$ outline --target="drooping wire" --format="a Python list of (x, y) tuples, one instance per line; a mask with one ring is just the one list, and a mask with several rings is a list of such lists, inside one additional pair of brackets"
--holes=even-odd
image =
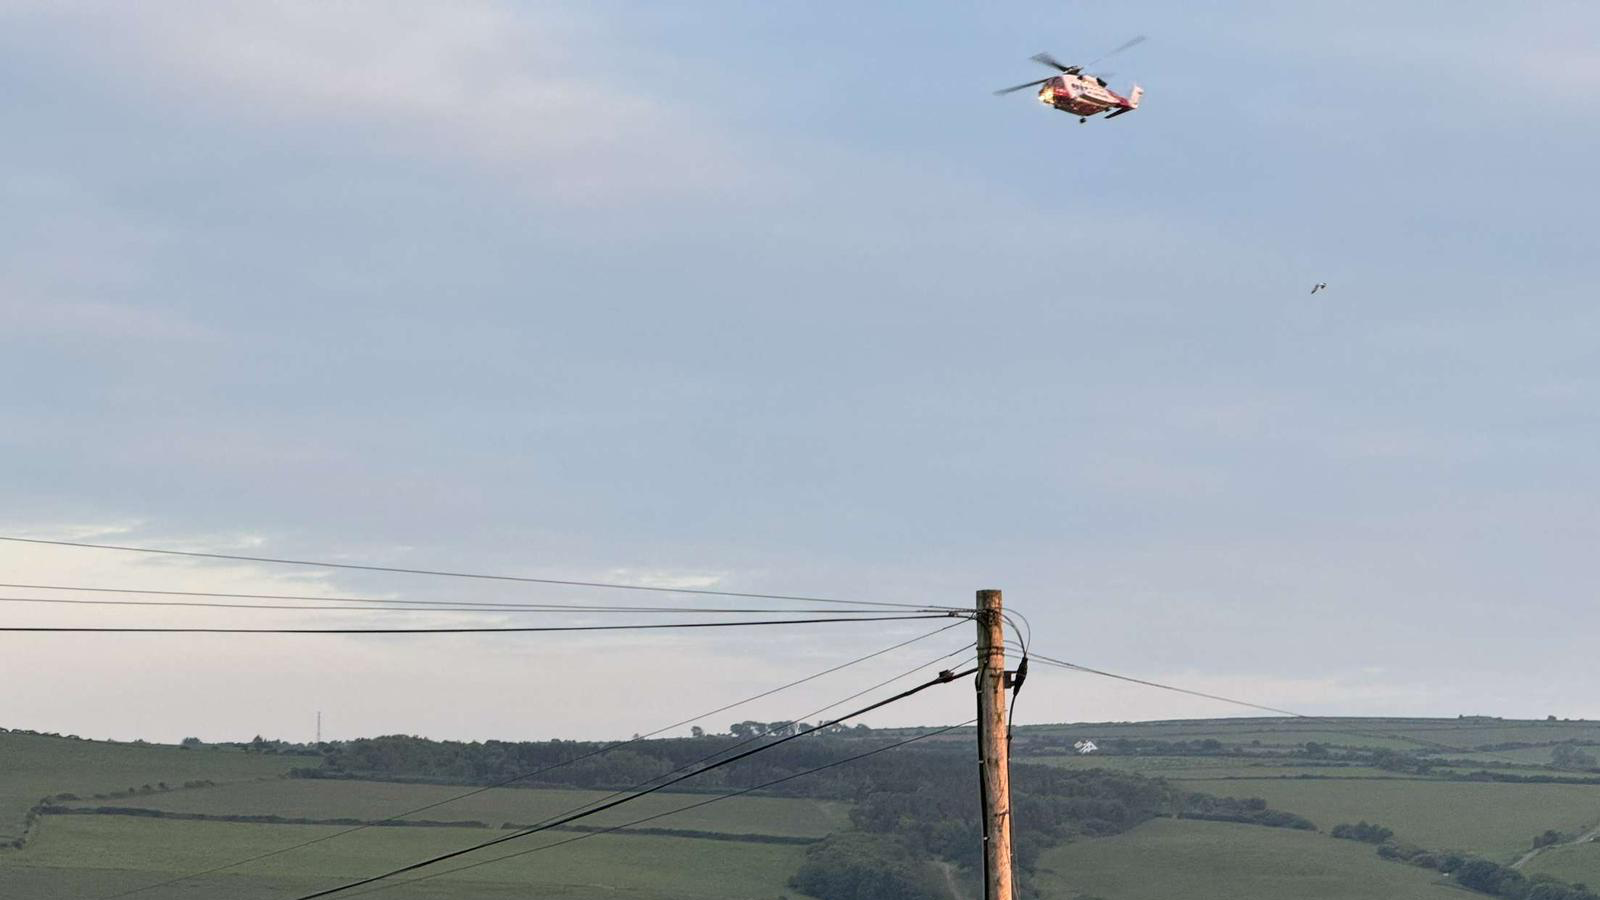
[[(11, 589), (229, 599), (267, 600), (362, 604), (393, 604), (399, 606), (480, 607), (544, 610), (562, 612), (615, 612), (756, 613), (821, 612), (813, 610), (798, 610), (764, 607), (688, 607), (666, 606), (602, 605), (496, 600), (472, 601), (426, 600), (373, 597), (336, 597), (312, 595), (192, 591), (76, 586), (0, 583), (0, 588)], [(831, 615), (870, 615), (884, 610), (830, 610), (825, 613)], [(945, 608), (931, 606), (918, 608), (926, 612), (945, 612)]]
[(171, 633), (312, 635), (353, 634), (447, 634), (577, 632), (674, 629), (690, 629), (872, 622), (877, 621), (906, 621), (952, 617), (955, 613), (881, 616), (761, 620), (726, 622), (657, 623), (614, 625), (467, 627), (398, 628), (254, 628), (111, 626), (0, 626), (0, 633)]
[[(1045, 656), (1035, 653), (1033, 657), (1047, 665), (1182, 694), (1223, 702), (1241, 707), (1274, 713), (1296, 719), (1337, 723), (1345, 732), (1365, 737), (1405, 740), (1427, 747), (1454, 752), (1467, 753), (1480, 752), (1416, 736), (1366, 731), (1339, 721), (1339, 717), (1316, 716), (1215, 694), (1115, 673)], [(1502, 755), (1501, 760), (1507, 762), (1521, 762)]]
[(376, 886), (352, 896), (365, 896), (395, 887), (402, 887), (518, 857), (524, 856), (643, 824), (772, 787), (790, 781), (896, 749), (923, 740), (964, 728), (975, 723), (976, 718), (964, 722), (917, 734), (903, 740), (749, 787), (726, 793), (660, 813), (577, 835), (563, 840), (468, 864), (413, 879)]
[[(768, 723), (768, 727), (737, 742), (682, 764), (675, 768), (598, 798), (556, 813), (535, 825), (542, 825), (550, 821), (644, 788), (660, 780), (689, 770), (700, 765), (772, 736), (778, 723)], [(977, 644), (972, 643), (872, 685), (824, 706), (801, 715), (791, 721), (803, 724), (804, 720), (837, 707), (955, 656), (970, 652)]]
[[(1011, 626), (1013, 631), (1017, 635), (1016, 640), (1022, 651), (1025, 658), (1027, 655), (1027, 649), (1032, 639), (1032, 628), (1025, 615), (1018, 611), (1010, 609), (1002, 609), (1002, 615)], [(1022, 622), (1022, 628), (1018, 624), (1018, 618)]]
[[(524, 614), (579, 614), (602, 613), (675, 614), (803, 614), (833, 616), (870, 616), (879, 610), (840, 610), (833, 608), (712, 608), (615, 606), (611, 607), (478, 603), (463, 602), (448, 604), (417, 601), (405, 606), (376, 605), (402, 602), (375, 599), (360, 605), (341, 605), (222, 603), (199, 601), (98, 600), (70, 598), (0, 597), (0, 603), (145, 607), (312, 611), (355, 611), (405, 613), (428, 612)], [(346, 602), (341, 598), (328, 598), (332, 601)]]
[(1235, 705), (1297, 718), (1316, 718), (1301, 713), (1206, 692), (1161, 683), (1093, 668), (1048, 657), (1035, 652), (1034, 658), (1047, 665), (1155, 688)]
[(629, 803), (699, 775), (775, 748), (789, 742), (908, 698), (929, 688), (950, 683), (956, 679), (977, 672), (977, 666), (959, 673), (942, 672), (934, 678), (901, 692), (822, 723), (714, 762), (706, 766), (621, 797), (534, 827), (524, 829), (461, 849), (452, 851), (340, 886), (303, 895), (295, 900), (313, 900), (397, 876), (506, 842), (523, 838)]
[(823, 603), (878, 607), (926, 608), (920, 605), (883, 601), (864, 601), (797, 595), (784, 595), (592, 581), (464, 572), (456, 571), (303, 560), (195, 551), (189, 551), (0, 535), (0, 541), (79, 548), (176, 556), (181, 557), (322, 568), (471, 579), (601, 589), (672, 593), (692, 595)]
[[(535, 770), (521, 772), (499, 781), (395, 814), (374, 822), (367, 822), (285, 847), (104, 897), (99, 900), (116, 900), (287, 853), (353, 833), (399, 820), (549, 772), (644, 741), (661, 734), (799, 686), (933, 637), (964, 624), (957, 622), (855, 658), (803, 677), (623, 741), (613, 743)], [(953, 654), (946, 654), (941, 660)]]

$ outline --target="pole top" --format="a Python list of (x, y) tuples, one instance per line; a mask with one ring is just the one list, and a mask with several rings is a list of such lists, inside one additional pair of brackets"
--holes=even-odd
[(989, 608), (1001, 606), (1002, 600), (1002, 591), (998, 589), (983, 589), (976, 592), (976, 605), (980, 608)]

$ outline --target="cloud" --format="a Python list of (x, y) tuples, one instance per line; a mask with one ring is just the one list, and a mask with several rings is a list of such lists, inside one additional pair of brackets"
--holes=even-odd
[[(327, 734), (342, 737), (401, 732), (460, 738), (618, 737), (662, 727), (701, 710), (732, 703), (793, 680), (797, 672), (820, 670), (931, 629), (918, 622), (864, 632), (825, 624), (810, 629), (711, 636), (689, 634), (380, 636), (1, 634), (0, 681), (21, 688), (0, 694), (0, 725), (173, 741), (190, 734), (210, 739), (240, 739), (258, 733), (306, 740), (317, 710), (327, 711)], [(439, 594), (438, 580), (409, 578), (388, 594), (362, 589), (361, 575), (0, 541), (0, 567), (9, 582), (332, 597), (355, 593), (416, 599)], [(0, 603), (0, 621), (16, 625), (176, 625), (334, 627), (375, 623), (373, 613)], [(961, 646), (968, 638), (962, 628), (778, 696), (709, 717), (701, 724), (714, 729), (743, 717), (767, 720), (811, 713), (854, 689)], [(117, 520), (58, 524), (0, 524), (0, 533), (272, 556), (289, 552), (282, 542), (247, 533), (163, 534), (145, 523)], [(384, 624), (509, 624), (530, 618), (416, 612), (382, 617)], [(971, 694), (951, 690), (945, 698), (957, 712), (930, 706), (897, 707), (895, 724), (966, 717)], [(540, 689), (544, 672), (584, 671), (585, 702), (573, 705), (569, 693)], [(6, 596), (48, 596), (72, 599), (186, 599), (11, 589)], [(668, 585), (715, 584), (715, 577), (633, 572), (619, 573)], [(739, 672), (739, 678), (708, 677), (707, 672)]]
[(69, 336), (121, 341), (191, 341), (212, 336), (208, 329), (185, 317), (169, 311), (104, 302), (57, 299), (30, 299), (0, 296), (0, 321), (12, 337), (22, 334), (40, 336)]
[(607, 572), (598, 580), (615, 583), (625, 583), (666, 589), (701, 590), (715, 589), (724, 581), (725, 573), (712, 574), (680, 573), (664, 571), (645, 571), (630, 569), (614, 569)]
[(521, 6), (478, 0), (433, 4), (360, 2), (263, 4), (234, 0), (166, 4), (156, 7), (12, 3), (12, 16), (25, 21), (41, 19), (73, 35), (76, 53), (93, 53), (109, 79), (136, 84), (177, 105), (201, 104), (214, 114), (287, 128), (346, 129), (367, 152), (414, 154), (469, 163), (538, 195), (573, 202), (603, 202), (646, 193), (683, 193), (734, 185), (746, 168), (712, 126), (615, 66), (588, 72), (578, 60), (603, 57), (578, 51), (595, 27), (537, 5)]

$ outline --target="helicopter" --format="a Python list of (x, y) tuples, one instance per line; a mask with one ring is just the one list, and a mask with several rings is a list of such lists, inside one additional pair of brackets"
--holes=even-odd
[(1057, 69), (1061, 74), (995, 91), (997, 96), (1040, 85), (1038, 100), (1056, 109), (1078, 115), (1080, 124), (1087, 122), (1089, 116), (1107, 113), (1106, 120), (1136, 110), (1145, 91), (1136, 83), (1125, 97), (1110, 89), (1104, 76), (1083, 72), (1087, 67), (1145, 41), (1141, 34), (1085, 65), (1065, 65), (1046, 52), (1037, 53), (1030, 59), (1045, 66)]

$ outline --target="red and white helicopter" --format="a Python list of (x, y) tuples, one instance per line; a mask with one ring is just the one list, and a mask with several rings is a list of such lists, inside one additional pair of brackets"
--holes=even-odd
[(1135, 83), (1126, 97), (1110, 90), (1104, 77), (1093, 74), (1085, 74), (1083, 70), (1114, 54), (1130, 48), (1144, 41), (1145, 37), (1140, 35), (1087, 64), (1069, 66), (1061, 63), (1048, 53), (1042, 52), (1031, 57), (1033, 61), (1058, 70), (1061, 74), (999, 90), (994, 94), (1001, 95), (1040, 85), (1038, 96), (1040, 101), (1056, 109), (1078, 115), (1082, 124), (1088, 117), (1102, 113), (1109, 113), (1105, 118), (1113, 118), (1138, 108), (1144, 89)]

